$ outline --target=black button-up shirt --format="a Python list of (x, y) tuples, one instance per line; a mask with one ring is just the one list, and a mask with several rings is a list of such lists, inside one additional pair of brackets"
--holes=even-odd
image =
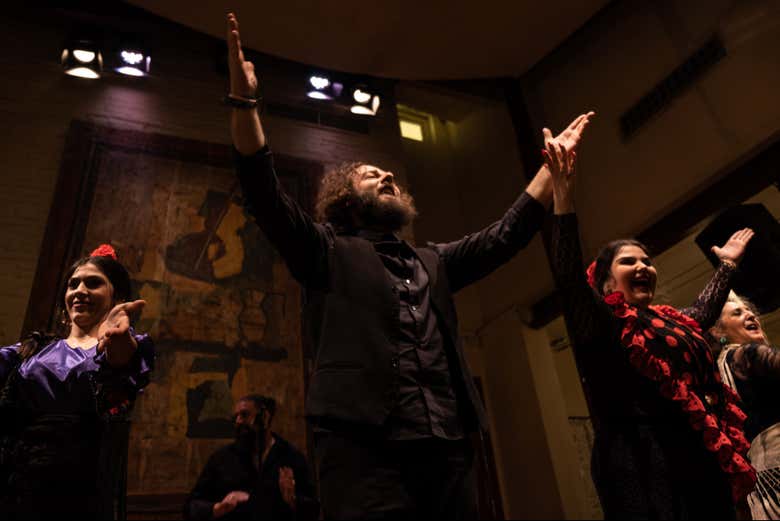
[(385, 268), (399, 302), (400, 323), (399, 356), (392, 362), (399, 372), (399, 392), (396, 407), (391, 411), (387, 427), (389, 439), (413, 439), (433, 436), (448, 439), (459, 439), (464, 437), (443, 339), (430, 299), (429, 277), (422, 263), (408, 244), (391, 234), (384, 234), (361, 230), (356, 235), (371, 241)]

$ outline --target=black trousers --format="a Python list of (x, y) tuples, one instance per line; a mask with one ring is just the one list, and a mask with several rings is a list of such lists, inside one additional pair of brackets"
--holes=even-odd
[(391, 441), (331, 432), (319, 432), (314, 439), (323, 511), (326, 519), (477, 519), (476, 492), (473, 480), (473, 450), (468, 440), (451, 441), (435, 438), (405, 441)]

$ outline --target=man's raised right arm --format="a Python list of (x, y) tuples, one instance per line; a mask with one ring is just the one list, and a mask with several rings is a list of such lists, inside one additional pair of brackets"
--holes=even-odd
[[(237, 171), (247, 209), (269, 240), (277, 249), (295, 278), (301, 283), (318, 286), (324, 283), (326, 274), (327, 252), (329, 242), (327, 229), (317, 223), (302, 209), (298, 203), (284, 192), (274, 171), (272, 154), (268, 148), (258, 112), (253, 108), (240, 108), (234, 106), (231, 111), (231, 133), (236, 153)], [(230, 73), (230, 96), (235, 100), (254, 101), (257, 91), (258, 83), (253, 64), (244, 59), (237, 18), (231, 12), (227, 18), (228, 61)]]

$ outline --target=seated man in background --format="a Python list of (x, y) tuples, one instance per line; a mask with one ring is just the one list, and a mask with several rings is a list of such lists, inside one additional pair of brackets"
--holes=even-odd
[(249, 395), (240, 399), (235, 406), (235, 416), (236, 438), (234, 442), (218, 450), (210, 457), (184, 507), (184, 519), (204, 520), (221, 518), (227, 520), (250, 519), (316, 519), (319, 514), (319, 504), (315, 497), (315, 491), (305, 457), (289, 443), (271, 430), (270, 426), (276, 409), (276, 404), (273, 398), (257, 395)]

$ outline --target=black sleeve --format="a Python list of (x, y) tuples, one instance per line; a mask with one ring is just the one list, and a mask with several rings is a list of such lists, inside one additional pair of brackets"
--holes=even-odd
[(21, 345), (18, 344), (0, 348), (0, 387), (2, 387), (11, 371), (19, 364), (19, 357), (18, 350)]
[(454, 292), (486, 276), (511, 259), (518, 251), (526, 246), (541, 227), (546, 213), (543, 205), (525, 191), (507, 211), (501, 219), (480, 231), (453, 242), (432, 244), (428, 245), (438, 252), (446, 267), (451, 289)]
[(736, 271), (736, 267), (722, 262), (719, 267), (692, 306), (681, 310), (681, 312), (695, 319), (705, 332), (713, 326), (719, 317), (726, 302), (731, 286), (731, 281), (733, 276)]
[(753, 344), (742, 345), (731, 353), (730, 366), (736, 377), (742, 380), (780, 380), (780, 350), (776, 349), (764, 344)]
[(251, 156), (243, 156), (234, 149), (234, 154), (238, 177), (243, 193), (245, 208), (254, 219), (284, 260), (293, 276), (304, 285), (320, 287), (327, 283), (328, 246), (332, 243), (332, 233), (328, 227), (317, 223), (282, 189), (274, 168), (272, 155), (267, 146)]
[(200, 521), (211, 520), (213, 517), (213, 506), (223, 498), (217, 496), (219, 493), (217, 482), (218, 476), (218, 471), (219, 451), (210, 457), (200, 475), (193, 489), (187, 499), (183, 509), (184, 519), (194, 521)]
[(592, 349), (610, 343), (595, 341), (599, 338), (611, 336), (615, 333), (616, 321), (610, 309), (588, 284), (583, 264), (576, 213), (553, 216), (552, 239), (552, 265), (553, 275), (563, 310), (564, 317), (577, 357), (592, 356), (581, 351), (585, 348)]

